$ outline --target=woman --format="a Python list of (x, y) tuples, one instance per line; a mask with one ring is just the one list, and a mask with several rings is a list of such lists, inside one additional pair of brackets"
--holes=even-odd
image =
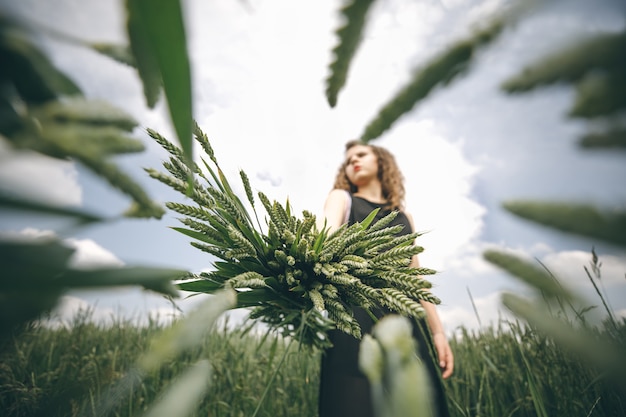
[[(346, 143), (346, 157), (338, 172), (333, 189), (329, 194), (324, 206), (324, 214), (328, 225), (333, 231), (346, 222), (351, 223), (361, 221), (376, 208), (381, 208), (376, 218), (382, 218), (392, 210), (398, 210), (399, 214), (391, 225), (400, 224), (405, 226), (400, 234), (412, 233), (414, 229), (411, 215), (403, 211), (404, 190), (403, 177), (392, 154), (383, 148), (354, 141)], [(360, 341), (338, 330), (329, 333), (333, 346), (324, 353), (322, 360), (319, 399), (319, 417), (373, 416), (368, 379), (358, 370), (358, 353)], [(448, 378), (453, 372), (453, 356), (435, 306), (428, 302), (421, 302), (426, 314), (426, 320), (413, 320), (413, 335), (418, 341), (419, 354), (430, 373), (432, 382), (433, 402), (438, 417), (449, 416), (441, 378)], [(375, 323), (363, 308), (356, 308), (352, 311), (362, 328), (362, 334), (368, 333)], [(389, 314), (389, 310), (381, 310), (374, 313), (379, 317)], [(418, 267), (418, 258), (414, 255), (411, 266)]]

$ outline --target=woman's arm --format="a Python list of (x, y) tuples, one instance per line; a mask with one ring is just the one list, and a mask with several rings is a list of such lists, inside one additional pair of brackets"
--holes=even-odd
[[(426, 313), (426, 319), (432, 335), (439, 362), (442, 372), (442, 377), (445, 379), (452, 375), (454, 367), (454, 357), (452, 352), (442, 324), (435, 305), (426, 301), (421, 301), (421, 304)], [(414, 255), (411, 262), (411, 266), (416, 268), (420, 266), (418, 256)], [(413, 220), (410, 214), (406, 213), (411, 225), (412, 230), (416, 230), (413, 225)]]
[[(346, 210), (348, 209), (348, 196), (345, 190), (333, 189), (329, 194), (324, 205), (324, 217), (326, 220), (326, 226), (329, 227), (331, 232), (339, 228), (344, 222)], [(323, 227), (323, 224), (317, 224), (320, 229)]]

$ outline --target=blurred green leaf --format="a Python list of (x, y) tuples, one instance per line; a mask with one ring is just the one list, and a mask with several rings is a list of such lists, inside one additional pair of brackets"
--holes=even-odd
[(222, 313), (234, 307), (236, 302), (234, 290), (222, 290), (217, 292), (187, 315), (184, 320), (177, 321), (170, 327), (166, 329), (152, 341), (149, 349), (138, 359), (136, 367), (143, 372), (148, 373), (157, 370), (165, 362), (198, 345)]
[(171, 281), (177, 280), (190, 274), (185, 270), (151, 267), (129, 266), (119, 267), (100, 267), (88, 269), (75, 269), (70, 266), (70, 259), (75, 250), (57, 239), (53, 238), (41, 238), (35, 241), (0, 241), (0, 266), (3, 271), (3, 279), (0, 286), (0, 291), (15, 291), (22, 290), (35, 291), (62, 290), (72, 288), (82, 288), (136, 285), (176, 297), (177, 292)]
[(80, 96), (71, 96), (69, 97), (64, 97), (63, 100), (50, 102), (37, 108), (34, 116), (38, 118), (51, 120), (57, 123), (79, 123), (92, 127), (104, 126), (130, 132), (138, 125), (137, 121), (125, 111), (118, 108), (105, 101), (96, 99), (86, 99)]
[(374, 0), (353, 0), (350, 2), (346, 2), (345, 6), (341, 8), (340, 13), (345, 22), (335, 33), (339, 39), (337, 46), (333, 49), (334, 59), (329, 66), (330, 74), (326, 81), (326, 97), (331, 107), (335, 106), (337, 102), (337, 97), (340, 91), (346, 83), (347, 75), (353, 57), (362, 39), (362, 35), (366, 22), (366, 16)]
[(54, 238), (42, 238), (35, 241), (16, 241), (0, 240), (0, 263), (2, 270), (2, 283), (0, 288), (7, 290), (20, 289), (38, 289), (42, 286), (54, 287), (59, 275), (66, 271), (68, 262), (75, 250)]
[(131, 44), (144, 85), (144, 89), (150, 108), (156, 103), (157, 96), (155, 92), (157, 81), (160, 77), (167, 98), (170, 115), (180, 143), (188, 162), (193, 160), (192, 137), (193, 118), (191, 84), (191, 73), (187, 50), (186, 37), (180, 0), (162, 0), (156, 6), (153, 1), (145, 0), (127, 0), (127, 7), (129, 15), (128, 28)]
[(20, 197), (8, 195), (0, 191), (0, 209), (6, 209), (22, 211), (28, 211), (38, 213), (44, 215), (53, 215), (74, 218), (80, 223), (85, 224), (95, 222), (103, 221), (103, 218), (94, 214), (75, 209), (47, 204), (48, 203), (34, 201)]
[(40, 103), (51, 100), (63, 95), (74, 95), (82, 93), (77, 85), (68, 77), (54, 66), (45, 54), (30, 40), (22, 29), (0, 17), (0, 63), (0, 83), (4, 85), (12, 85), (18, 92), (23, 100), (29, 103)]
[(408, 318), (397, 315), (387, 315), (374, 325), (371, 333), (364, 336), (359, 348), (358, 362), (359, 367), (369, 380), (371, 385), (372, 402), (377, 416), (394, 417), (434, 417), (434, 413), (432, 401), (432, 386), (424, 363), (415, 353), (417, 349), (416, 341), (412, 336), (411, 322)]
[(113, 59), (118, 62), (137, 68), (137, 63), (130, 46), (126, 45), (113, 44), (109, 43), (86, 43), (87, 46), (96, 51)]
[(420, 69), (415, 72), (411, 80), (390, 100), (385, 104), (374, 118), (369, 122), (361, 136), (361, 140), (368, 142), (379, 137), (395, 123), (400, 117), (408, 112), (420, 101), (427, 97), (436, 86), (447, 84), (465, 71), (473, 59), (478, 48), (495, 40), (503, 29), (503, 22), (495, 18), (489, 27), (476, 32), (468, 39), (458, 42), (434, 58)]
[(566, 82), (576, 82), (589, 72), (600, 70), (617, 70), (626, 68), (626, 56), (623, 52), (626, 48), (626, 32), (602, 35), (576, 42), (570, 46), (557, 51), (525, 68), (517, 75), (511, 78), (502, 84), (502, 88), (508, 92), (517, 92), (526, 91), (536, 87), (561, 81)]
[(157, 58), (147, 32), (146, 24), (143, 19), (142, 13), (139, 7), (140, 0), (126, 0), (127, 16), (127, 30), (130, 42), (130, 47), (135, 60), (139, 76), (142, 82), (145, 99), (148, 107), (153, 109), (158, 101), (162, 85), (162, 80)]
[(619, 211), (602, 211), (592, 206), (569, 203), (558, 203), (523, 201), (510, 201), (503, 204), (505, 209), (518, 216), (556, 229), (589, 237), (602, 239), (608, 242), (626, 246), (626, 213)]
[(0, 135), (4, 135), (6, 137), (10, 137), (14, 132), (18, 130), (21, 124), (20, 117), (15, 108), (9, 97), (7, 97), (8, 93), (7, 95), (0, 95)]
[(68, 269), (64, 273), (55, 283), (55, 285), (60, 285), (70, 288), (84, 288), (137, 285), (164, 294), (177, 297), (178, 293), (172, 282), (183, 277), (188, 275), (188, 272), (183, 270), (141, 266), (125, 266), (123, 267), (100, 268), (94, 269)]
[(200, 402), (207, 392), (210, 385), (211, 377), (211, 367), (208, 360), (201, 360), (188, 368), (185, 372), (174, 380), (168, 387), (158, 400), (153, 403), (143, 417), (163, 417), (188, 416), (196, 409)]
[(578, 82), (576, 98), (573, 107), (568, 114), (573, 117), (580, 117), (591, 118), (615, 113), (622, 109), (626, 108), (626, 65), (606, 73), (595, 72), (588, 74)]
[(582, 137), (579, 144), (584, 148), (591, 149), (620, 148), (626, 148), (626, 129), (616, 127), (605, 132), (589, 133)]
[(545, 295), (553, 297), (562, 297), (568, 300), (572, 300), (574, 296), (558, 283), (559, 282), (544, 269), (537, 266), (512, 254), (501, 251), (493, 250), (488, 250), (483, 253), (485, 259), (495, 265), (503, 269), (537, 289), (542, 291)]

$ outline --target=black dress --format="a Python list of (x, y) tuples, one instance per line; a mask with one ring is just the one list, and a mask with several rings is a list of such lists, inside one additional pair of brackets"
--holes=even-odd
[[(333, 330), (328, 335), (334, 346), (326, 350), (322, 356), (319, 397), (319, 417), (374, 417), (373, 408), (371, 403), (369, 382), (358, 366), (358, 356), (360, 340), (338, 330)], [(449, 417), (449, 412), (439, 367), (434, 359), (436, 356), (428, 327), (424, 320), (412, 320), (413, 328), (413, 337), (418, 341), (418, 354), (422, 359), (428, 371), (432, 383), (433, 401), (437, 417)], [(379, 204), (373, 203), (353, 195), (349, 220), (349, 224), (364, 220), (375, 208), (381, 208), (376, 217), (375, 221), (390, 213)], [(362, 330), (362, 334), (370, 333), (374, 323), (371, 317), (361, 308), (354, 308), (353, 313)], [(405, 226), (399, 235), (408, 234), (412, 232), (407, 216), (401, 211), (390, 225), (400, 224)], [(373, 312), (379, 318), (391, 312), (383, 309)]]

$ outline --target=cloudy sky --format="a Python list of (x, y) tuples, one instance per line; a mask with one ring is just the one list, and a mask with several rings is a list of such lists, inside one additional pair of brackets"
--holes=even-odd
[[(414, 108), (375, 143), (393, 151), (406, 177), (407, 203), (419, 229), (428, 232), (417, 242), (426, 248), (420, 262), (441, 272), (432, 278), (436, 294), (444, 301), (439, 311), (449, 332), (461, 325), (472, 329), (479, 324), (470, 302), (470, 292), (483, 325), (506, 314), (499, 300), (501, 291), (523, 291), (522, 285), (482, 260), (481, 251), (494, 246), (540, 260), (566, 284), (590, 298), (589, 304), (599, 304), (583, 271), (594, 245), (603, 263), (602, 282), (614, 310), (626, 316), (626, 255), (621, 248), (549, 230), (518, 219), (501, 209), (502, 201), (525, 198), (585, 202), (624, 208), (626, 195), (619, 179), (626, 176), (623, 152), (581, 152), (574, 143), (588, 126), (565, 117), (573, 98), (573, 89), (562, 84), (522, 95), (508, 96), (498, 86), (535, 59), (586, 34), (624, 30), (625, 14), (618, 1), (605, 0), (590, 7), (583, 1), (554, 1), (511, 27), (492, 45), (481, 52), (467, 73)], [(335, 109), (328, 107), (323, 92), (338, 24), (339, 0), (297, 2), (286, 0), (208, 1), (188, 0), (184, 2), (193, 72), (195, 117), (207, 133), (228, 176), (235, 182), (239, 168), (247, 172), (254, 188), (283, 203), (288, 198), (298, 212), (305, 209), (319, 214), (343, 154), (343, 143), (358, 136), (380, 108), (420, 65), (489, 17), (504, 2), (499, 0), (380, 0), (372, 10), (365, 37)], [(0, 219), (3, 233), (37, 236), (53, 230), (77, 248), (76, 265), (112, 263), (182, 267), (196, 272), (211, 268), (209, 257), (190, 246), (187, 239), (167, 227), (179, 225), (172, 214), (159, 221), (134, 220), (70, 231), (37, 219), (16, 215)], [(0, 148), (0, 186), (13, 189), (18, 187), (50, 200), (113, 215), (124, 210), (129, 202), (78, 165), (10, 153), (6, 146)], [(137, 77), (131, 70), (82, 48), (44, 40), (58, 66), (69, 72), (90, 98), (104, 98), (134, 115), (142, 127), (152, 127), (174, 139), (163, 102), (152, 112), (146, 109)], [(123, 16), (117, 2), (66, 0), (53, 2), (0, 0), (0, 4), (14, 13), (91, 41), (125, 41)], [(173, 311), (168, 301), (138, 290), (117, 290), (102, 294), (79, 292), (69, 294), (60, 311), (66, 314), (78, 306), (94, 305), (100, 318), (119, 314), (136, 315), (155, 310), (167, 315)], [(142, 167), (159, 167), (166, 154), (139, 129), (136, 134), (146, 142), (147, 152), (118, 161), (159, 201), (182, 201), (182, 197), (144, 175)], [(180, 301), (183, 310), (191, 301)]]

